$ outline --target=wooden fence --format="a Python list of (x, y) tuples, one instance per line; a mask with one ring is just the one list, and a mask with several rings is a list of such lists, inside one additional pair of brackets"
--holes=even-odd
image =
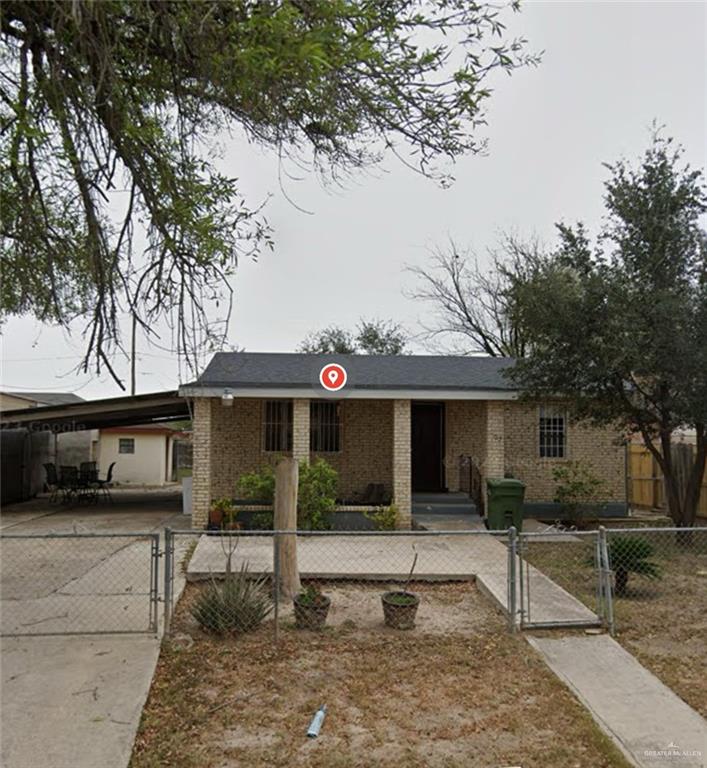
[[(629, 447), (628, 462), (628, 480), (629, 500), (631, 505), (638, 508), (666, 511), (662, 474), (657, 462), (646, 446), (632, 443)], [(707, 475), (703, 480), (697, 514), (698, 516), (707, 518)]]

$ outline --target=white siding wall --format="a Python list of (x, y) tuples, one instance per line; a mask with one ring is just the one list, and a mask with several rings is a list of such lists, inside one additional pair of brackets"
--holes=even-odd
[[(111, 462), (116, 462), (113, 473), (113, 481), (118, 484), (147, 485), (162, 485), (166, 483), (167, 469), (167, 443), (169, 436), (161, 434), (131, 433), (127, 432), (115, 433), (108, 432), (100, 434), (98, 458), (101, 476), (105, 476)], [(135, 452), (131, 454), (118, 453), (120, 438), (132, 438), (135, 442)]]

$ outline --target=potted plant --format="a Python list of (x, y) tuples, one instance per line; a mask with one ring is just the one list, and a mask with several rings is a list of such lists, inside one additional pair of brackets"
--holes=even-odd
[(224, 498), (212, 501), (209, 513), (209, 528), (213, 530), (217, 529), (236, 530), (240, 528), (240, 524), (236, 522), (236, 518), (238, 511), (230, 499)]
[(414, 628), (416, 615), (419, 604), (419, 596), (408, 589), (419, 555), (415, 553), (411, 569), (402, 590), (385, 592), (381, 597), (383, 608), (385, 625), (397, 629), (405, 630)]
[(322, 594), (318, 585), (310, 584), (301, 590), (294, 598), (295, 625), (299, 629), (319, 630), (324, 627), (332, 599)]

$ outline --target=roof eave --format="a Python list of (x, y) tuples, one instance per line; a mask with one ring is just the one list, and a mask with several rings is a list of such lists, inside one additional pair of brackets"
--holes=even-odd
[(509, 389), (479, 388), (442, 388), (422, 387), (392, 388), (356, 387), (346, 388), (337, 392), (331, 392), (321, 389), (315, 389), (310, 386), (259, 386), (239, 387), (231, 385), (187, 385), (179, 388), (180, 397), (189, 397), (219, 398), (227, 394), (237, 398), (275, 399), (280, 398), (329, 399), (403, 399), (426, 400), (513, 400), (518, 398), (518, 391)]

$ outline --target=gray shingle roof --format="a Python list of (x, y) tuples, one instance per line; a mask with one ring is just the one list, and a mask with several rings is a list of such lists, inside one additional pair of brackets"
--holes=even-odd
[(78, 402), (84, 402), (84, 399), (74, 393), (66, 392), (16, 392), (8, 391), (7, 394), (16, 396), (30, 401), (34, 401), (46, 405), (60, 405)]
[(233, 352), (216, 354), (198, 380), (185, 388), (212, 387), (226, 387), (234, 390), (261, 387), (287, 389), (317, 385), (320, 370), (327, 362), (339, 362), (347, 371), (347, 389), (438, 390), (492, 390), (513, 391), (514, 387), (502, 374), (514, 364), (513, 358), (407, 355), (396, 356), (340, 355), (312, 355), (306, 354)]

